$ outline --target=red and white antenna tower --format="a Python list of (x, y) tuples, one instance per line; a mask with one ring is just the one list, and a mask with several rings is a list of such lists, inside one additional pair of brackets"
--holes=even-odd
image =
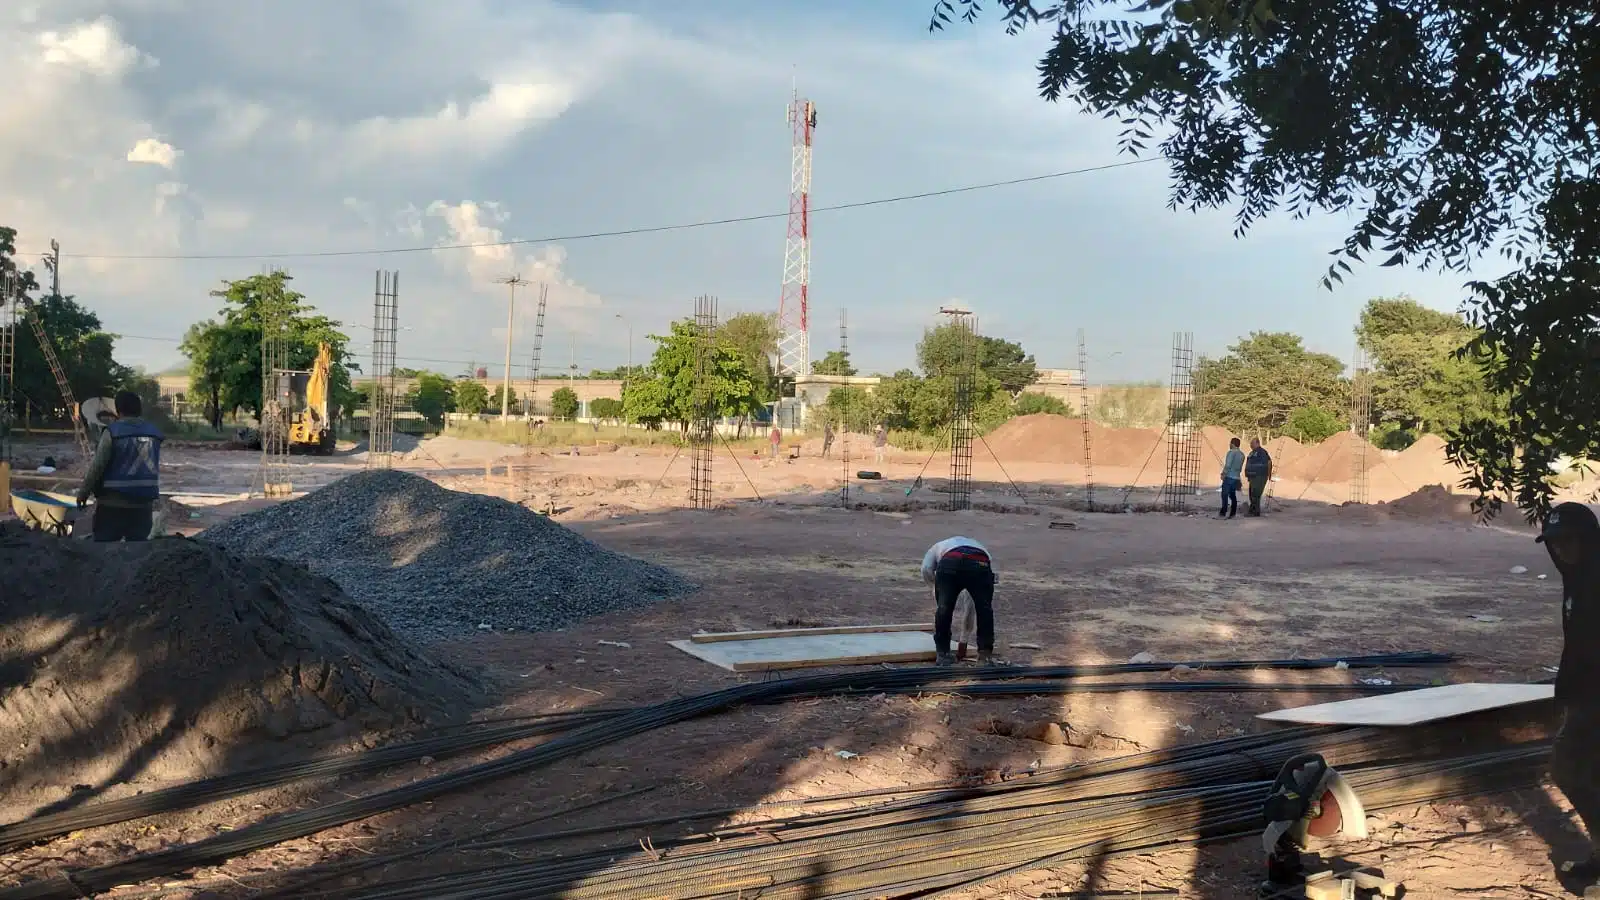
[(792, 131), (791, 192), (782, 286), (779, 307), (778, 375), (790, 377), (809, 374), (811, 365), (808, 334), (810, 248), (809, 207), (812, 172), (812, 145), (816, 119), (815, 105), (810, 101), (800, 98), (796, 90), (788, 110), (788, 118)]

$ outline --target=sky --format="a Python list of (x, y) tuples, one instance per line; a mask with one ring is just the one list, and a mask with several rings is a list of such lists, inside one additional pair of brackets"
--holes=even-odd
[[(1351, 222), (1346, 216), (1270, 220), (1235, 240), (1228, 212), (1169, 212), (1165, 162), (833, 212), (822, 208), (1119, 163), (1115, 124), (1036, 96), (1040, 35), (1007, 36), (994, 18), (929, 35), (928, 2), (815, 0), (546, 3), (538, 0), (290, 0), (238, 5), (193, 0), (22, 0), (0, 7), (0, 224), (18, 229), (23, 265), (35, 267), (53, 237), (62, 246), (62, 290), (93, 310), (119, 339), (118, 359), (156, 372), (182, 363), (177, 343), (189, 324), (216, 314), (221, 283), (281, 267), (317, 309), (344, 323), (358, 357), (370, 352), (374, 272), (399, 272), (399, 364), (460, 375), (474, 363), (498, 374), (505, 351), (509, 274), (549, 286), (542, 370), (609, 368), (649, 357), (649, 335), (692, 313), (694, 296), (715, 295), (722, 313), (777, 310), (782, 275), (790, 174), (790, 131), (784, 116), (794, 85), (817, 106), (812, 195), (811, 357), (838, 348), (841, 309), (847, 311), (852, 360), (867, 373), (913, 367), (916, 339), (952, 303), (974, 310), (982, 332), (1021, 342), (1043, 368), (1075, 367), (1078, 329), (1085, 332), (1091, 382), (1167, 379), (1174, 331), (1193, 331), (1195, 352), (1217, 355), (1249, 330), (1296, 331), (1315, 349), (1349, 359), (1357, 313), (1367, 298), (1405, 293), (1437, 309), (1459, 308), (1464, 277), (1368, 267), (1330, 293), (1318, 281)], [(535, 288), (523, 287), (512, 312), (513, 369), (520, 375), (531, 355)], [(759, 221), (601, 238), (580, 235), (749, 216)], [(516, 246), (436, 247), (564, 237)]]

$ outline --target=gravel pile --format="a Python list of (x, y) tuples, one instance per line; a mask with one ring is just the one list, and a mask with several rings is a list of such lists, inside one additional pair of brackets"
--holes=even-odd
[(352, 475), (302, 498), (229, 520), (203, 532), (201, 538), (237, 552), (295, 560), (337, 582), (348, 594), (385, 619), (395, 630), (423, 639), (446, 637), (484, 630), (552, 631), (592, 616), (649, 605), (687, 595), (697, 587), (669, 569), (610, 551), (538, 514), (503, 499), (449, 490), (423, 478), (392, 469)]

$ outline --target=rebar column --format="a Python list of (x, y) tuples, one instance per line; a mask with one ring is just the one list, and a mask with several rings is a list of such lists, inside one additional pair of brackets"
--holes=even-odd
[(696, 349), (695, 354), (693, 416), (689, 430), (691, 452), (690, 501), (695, 509), (709, 509), (712, 504), (712, 466), (716, 436), (716, 399), (712, 388), (717, 320), (717, 299), (703, 295), (695, 300)]
[(372, 377), (370, 389), (367, 468), (372, 469), (386, 469), (392, 466), (395, 401), (395, 368), (396, 364), (398, 273), (380, 270), (376, 273), (375, 284), (372, 359)]
[(1366, 352), (1358, 343), (1355, 351), (1352, 368), (1351, 430), (1356, 440), (1351, 459), (1350, 502), (1358, 504), (1367, 504), (1369, 500), (1368, 457), (1372, 411), (1372, 379)]
[(951, 463), (949, 483), (949, 510), (956, 511), (971, 509), (971, 499), (974, 384), (976, 380), (977, 355), (975, 326), (969, 314), (952, 315), (952, 321), (959, 336), (959, 354), (953, 376), (950, 435), (951, 451)]
[(1195, 494), (1199, 457), (1194, 419), (1195, 415), (1194, 401), (1192, 332), (1176, 332), (1173, 339), (1172, 366), (1167, 423), (1168, 446), (1166, 475), (1162, 492), (1163, 508), (1171, 513), (1187, 511), (1190, 498)]

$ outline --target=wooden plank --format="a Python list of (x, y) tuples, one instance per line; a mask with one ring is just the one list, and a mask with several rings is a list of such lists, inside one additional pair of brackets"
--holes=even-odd
[(910, 623), (906, 624), (841, 626), (716, 633), (703, 633), (691, 635), (690, 640), (695, 643), (708, 643), (794, 637), (836, 635), (889, 633), (894, 632), (925, 632), (931, 634), (934, 629), (933, 623)]
[(792, 636), (744, 641), (727, 641), (699, 644), (686, 640), (670, 641), (670, 645), (703, 660), (728, 670), (738, 672), (768, 671), (831, 666), (861, 665), (894, 662), (932, 662), (935, 656), (931, 635), (922, 632), (903, 631), (861, 634)]
[(1422, 724), (1473, 713), (1551, 699), (1554, 695), (1554, 685), (1520, 684), (1465, 683), (1312, 705), (1259, 714), (1258, 719), (1305, 724), (1376, 726), (1405, 726)]

